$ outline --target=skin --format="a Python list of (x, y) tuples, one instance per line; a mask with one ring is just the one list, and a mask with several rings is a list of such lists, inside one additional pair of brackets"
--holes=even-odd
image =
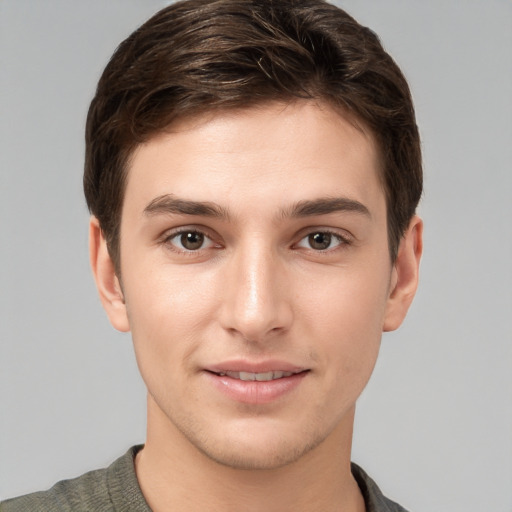
[[(385, 197), (379, 177), (379, 153), (372, 135), (323, 104), (301, 101), (289, 104), (276, 104), (185, 120), (138, 147), (131, 158), (121, 224), (121, 283), (117, 277), (96, 218), (90, 219), (91, 261), (102, 302), (115, 329), (131, 331), (139, 367), (148, 390), (148, 429), (146, 445), (137, 457), (136, 468), (142, 491), (153, 510), (166, 510), (171, 506), (187, 510), (364, 510), (364, 503), (350, 471), (350, 451), (355, 404), (374, 368), (383, 331), (397, 329), (405, 316), (417, 286), (422, 230), (421, 220), (414, 216), (401, 242), (397, 261), (390, 262), (387, 238)], [(211, 372), (234, 360), (234, 365), (291, 366), (302, 374), (288, 391), (263, 402), (234, 398), (217, 385), (221, 379)]]

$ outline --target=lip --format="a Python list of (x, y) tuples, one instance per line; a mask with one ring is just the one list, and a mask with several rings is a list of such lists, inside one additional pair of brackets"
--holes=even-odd
[[(258, 362), (242, 361), (228, 361), (204, 368), (204, 374), (213, 387), (225, 396), (237, 402), (256, 405), (261, 404), (268, 404), (283, 398), (294, 391), (308, 374), (309, 369), (282, 361), (272, 360)], [(242, 372), (255, 373), (280, 372), (292, 373), (292, 375), (268, 381), (243, 381), (224, 374), (226, 372)]]
[(297, 373), (307, 370), (307, 368), (295, 365), (285, 361), (275, 360), (256, 361), (238, 360), (230, 360), (206, 367), (205, 370), (213, 373), (236, 372), (263, 373), (273, 371), (279, 371)]

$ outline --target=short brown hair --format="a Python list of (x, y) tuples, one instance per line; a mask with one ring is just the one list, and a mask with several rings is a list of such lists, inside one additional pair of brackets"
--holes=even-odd
[(136, 146), (167, 127), (177, 119), (217, 109), (243, 108), (270, 101), (288, 101), (298, 98), (321, 100), (352, 115), (370, 129), (379, 144), (382, 162), (382, 180), (386, 196), (389, 249), (393, 261), (396, 256), (399, 242), (416, 208), (422, 192), (422, 172), (420, 142), (409, 87), (398, 66), (382, 47), (377, 36), (342, 10), (322, 0), (186, 0), (174, 3), (154, 15), (119, 46), (101, 76), (87, 117), (84, 189), (89, 211), (97, 217), (116, 267), (119, 272), (119, 232), (128, 161)]

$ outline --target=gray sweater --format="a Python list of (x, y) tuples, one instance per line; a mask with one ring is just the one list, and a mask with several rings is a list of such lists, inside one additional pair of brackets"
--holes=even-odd
[[(139, 487), (135, 472), (134, 457), (142, 446), (135, 446), (108, 467), (90, 472), (76, 478), (59, 482), (47, 491), (38, 492), (5, 501), (0, 504), (0, 512), (151, 512)], [(385, 498), (373, 480), (357, 465), (352, 464), (352, 472), (360, 488), (364, 498), (367, 512), (407, 512), (404, 508), (389, 499)]]

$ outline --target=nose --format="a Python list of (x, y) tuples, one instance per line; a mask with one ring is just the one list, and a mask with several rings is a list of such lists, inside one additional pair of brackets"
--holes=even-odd
[(223, 328), (231, 333), (251, 342), (263, 342), (276, 335), (288, 331), (293, 319), (293, 310), (290, 298), (290, 285), (286, 265), (266, 244), (256, 242), (233, 253), (224, 275), (222, 291), (222, 302), (220, 318)]

